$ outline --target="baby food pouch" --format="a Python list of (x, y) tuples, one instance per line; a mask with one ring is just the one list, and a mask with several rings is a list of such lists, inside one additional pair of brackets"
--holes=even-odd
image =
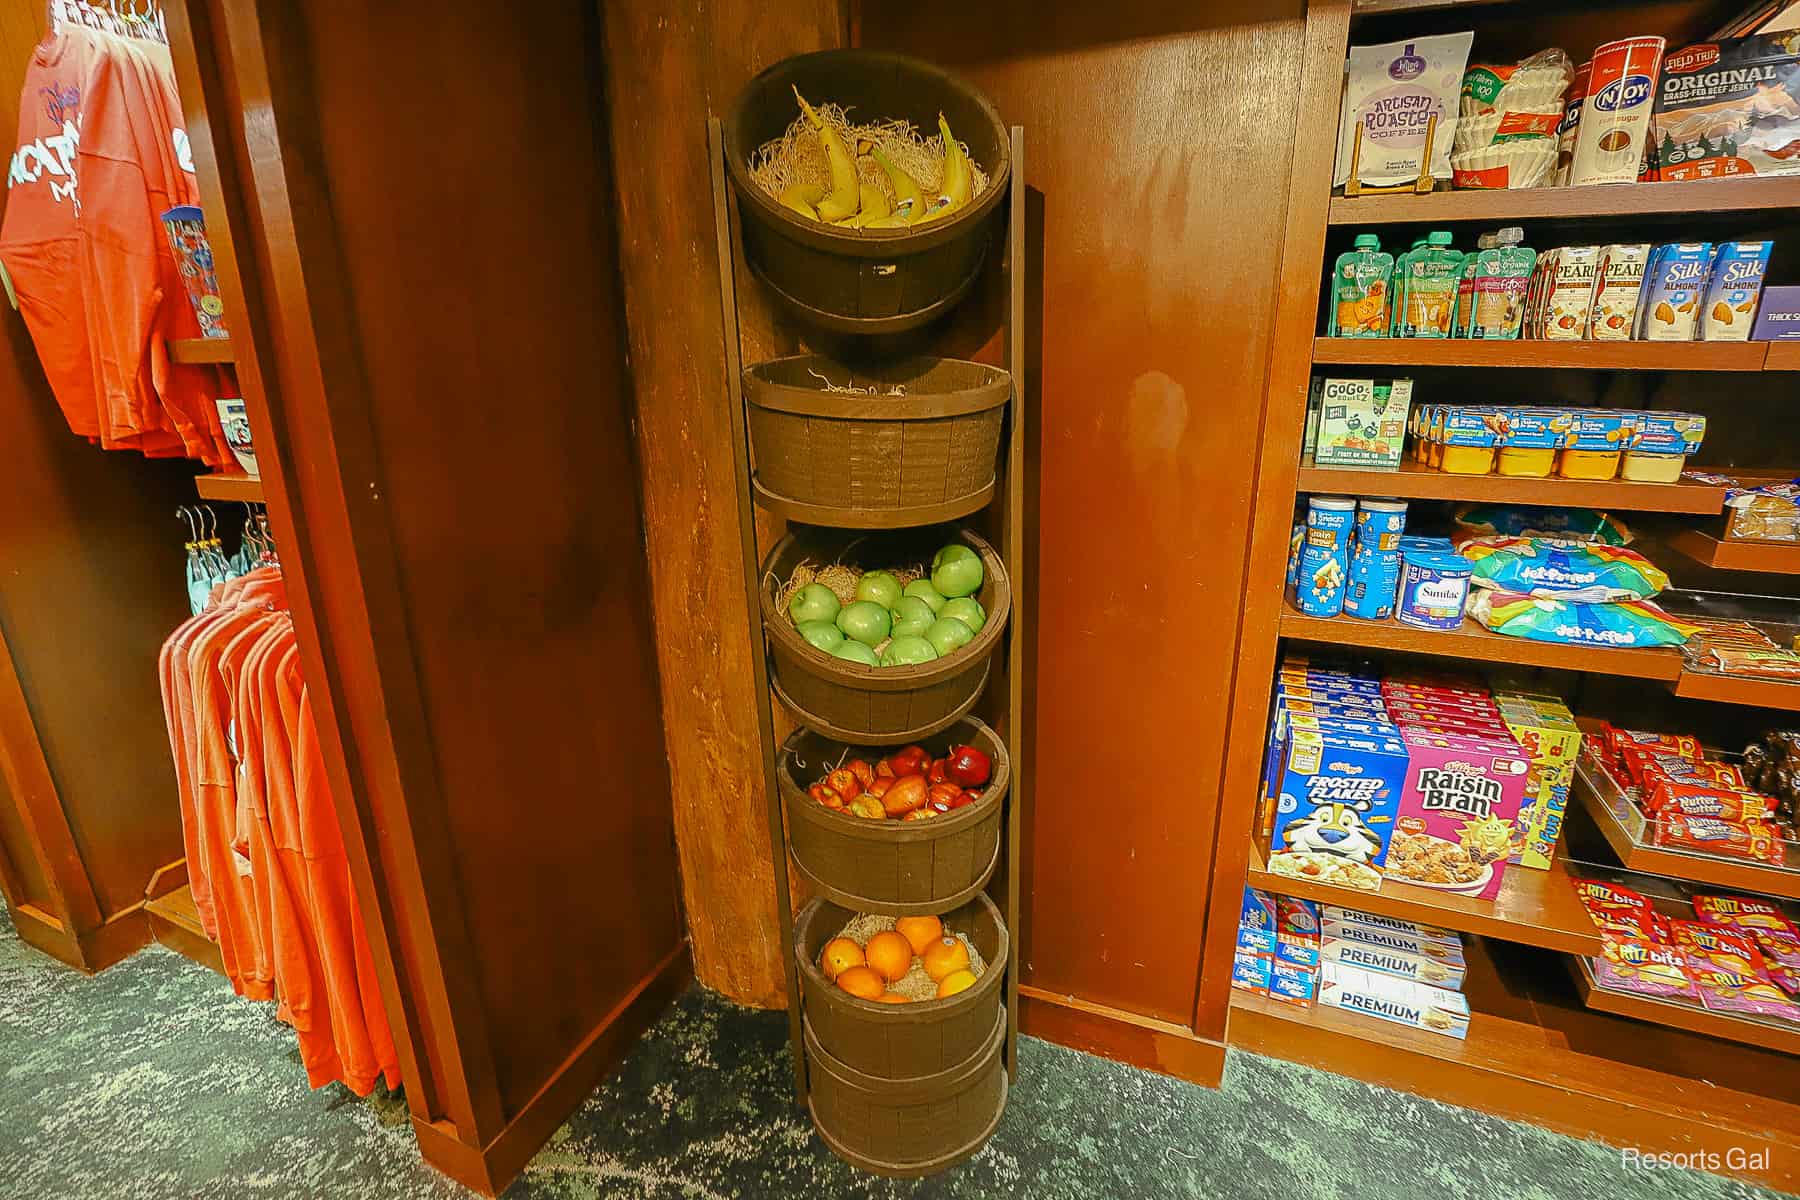
[(1589, 339), (1594, 340), (1629, 340), (1636, 324), (1637, 309), (1650, 250), (1649, 244), (1614, 245), (1602, 246), (1596, 272), (1594, 297), (1589, 325)]
[(1495, 234), (1485, 232), (1477, 238), (1477, 253), (1465, 254), (1462, 268), (1459, 276), (1457, 305), (1453, 325), (1453, 337), (1468, 337), (1474, 314), (1474, 281), (1480, 251), (1490, 248), (1494, 243)]
[(1508, 226), (1495, 234), (1491, 246), (1478, 252), (1472, 276), (1472, 310), (1465, 336), (1487, 340), (1517, 339), (1521, 329), (1526, 291), (1536, 259), (1535, 251), (1521, 245), (1524, 230)]
[(1653, 255), (1645, 276), (1638, 314), (1639, 339), (1654, 341), (1684, 341), (1694, 339), (1699, 313), (1711, 273), (1715, 251), (1713, 244), (1703, 243), (1661, 245)]
[(1584, 340), (1589, 325), (1599, 254), (1598, 246), (1572, 246), (1562, 248), (1557, 252), (1552, 275), (1546, 282), (1545, 308), (1541, 336), (1548, 340)]
[(1399, 337), (1446, 338), (1450, 336), (1451, 322), (1455, 311), (1458, 285), (1463, 255), (1450, 248), (1452, 236), (1448, 231), (1433, 231), (1427, 237), (1427, 245), (1409, 255), (1405, 273), (1405, 290)]
[(1450, 158), (1459, 111), (1460, 85), (1474, 38), (1471, 31), (1372, 46), (1352, 46), (1349, 52), (1334, 184), (1342, 187), (1350, 179), (1353, 156), (1360, 184), (1380, 187), (1413, 184), (1423, 173), (1444, 181), (1451, 178)]
[(1715, 259), (1698, 329), (1698, 337), (1708, 341), (1748, 341), (1772, 247), (1769, 241), (1752, 242), (1727, 242), (1720, 245)]
[(1334, 272), (1328, 334), (1337, 337), (1384, 337), (1389, 321), (1389, 297), (1394, 267), (1393, 255), (1380, 251), (1378, 237), (1373, 234), (1358, 234), (1354, 241), (1354, 249), (1338, 258)]

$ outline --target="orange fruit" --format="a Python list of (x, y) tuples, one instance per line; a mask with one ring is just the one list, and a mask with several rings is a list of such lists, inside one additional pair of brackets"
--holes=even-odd
[(973, 985), (977, 978), (970, 970), (965, 969), (955, 971), (946, 976), (939, 982), (936, 994), (939, 999), (955, 995)]
[(937, 916), (924, 916), (902, 917), (896, 920), (895, 930), (907, 940), (915, 954), (922, 955), (931, 944), (943, 936), (943, 929), (941, 921)]
[(866, 1000), (878, 1000), (886, 991), (885, 983), (877, 972), (868, 966), (852, 966), (842, 971), (838, 976), (836, 982), (839, 987), (850, 994)]
[(823, 948), (821, 956), (821, 969), (828, 979), (835, 981), (841, 972), (851, 967), (865, 965), (866, 958), (862, 947), (849, 938), (840, 936), (829, 941)]
[(878, 933), (870, 938), (865, 948), (866, 963), (890, 983), (900, 980), (910, 970), (914, 955), (913, 948), (905, 937), (891, 930)]
[(889, 991), (882, 994), (878, 999), (879, 1002), (889, 1004), (906, 1004), (911, 1002), (909, 998), (903, 995)]
[(934, 981), (941, 984), (946, 977), (958, 971), (966, 970), (972, 965), (967, 948), (961, 940), (955, 937), (945, 936), (930, 945), (921, 956), (927, 972)]

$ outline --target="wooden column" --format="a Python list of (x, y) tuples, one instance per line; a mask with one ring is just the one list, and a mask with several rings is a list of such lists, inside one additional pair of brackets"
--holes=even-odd
[[(763, 68), (791, 55), (842, 44), (843, 19), (835, 0), (810, 0), (775, 6), (732, 0), (696, 5), (666, 0), (613, 0), (603, 4), (609, 97), (637, 441), (665, 729), (685, 906), (697, 978), (736, 1001), (765, 1007), (786, 1003), (757, 728), (755, 692), (743, 609), (742, 556), (738, 544), (715, 243), (706, 154), (705, 119), (726, 112), (741, 86)], [(739, 290), (746, 363), (794, 350), (799, 336), (747, 277)]]

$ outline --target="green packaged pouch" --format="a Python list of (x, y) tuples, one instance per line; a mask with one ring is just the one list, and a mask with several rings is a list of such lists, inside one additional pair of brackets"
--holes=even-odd
[(1407, 266), (1403, 276), (1404, 297), (1398, 336), (1413, 338), (1449, 338), (1455, 312), (1463, 255), (1451, 248), (1451, 234), (1446, 231), (1434, 231), (1429, 234), (1423, 247), (1409, 253)]
[(1390, 323), (1390, 297), (1394, 266), (1393, 256), (1380, 250), (1377, 235), (1360, 234), (1355, 237), (1353, 250), (1340, 256), (1334, 268), (1328, 330), (1329, 336), (1359, 338), (1385, 336)]
[(1472, 273), (1472, 311), (1467, 336), (1483, 340), (1510, 340), (1520, 337), (1526, 293), (1535, 263), (1535, 251), (1521, 245), (1524, 231), (1516, 226), (1499, 230), (1490, 247), (1481, 250), (1475, 255), (1476, 265)]

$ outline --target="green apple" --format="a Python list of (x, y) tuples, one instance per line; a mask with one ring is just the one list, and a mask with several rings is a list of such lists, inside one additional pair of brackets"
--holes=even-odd
[(879, 661), (871, 648), (859, 641), (846, 639), (829, 652), (835, 657), (867, 666), (879, 666)]
[(833, 623), (823, 620), (801, 622), (797, 627), (799, 633), (815, 648), (829, 652), (845, 641), (844, 635)]
[[(962, 544), (951, 544), (940, 549), (934, 557), (931, 578), (932, 585), (940, 594), (951, 599), (970, 596), (981, 587), (984, 577), (982, 562), (972, 549)], [(945, 615), (941, 609), (939, 615)]]
[(858, 601), (869, 601), (890, 609), (900, 600), (902, 591), (897, 579), (891, 572), (883, 570), (866, 572), (858, 581), (854, 597)]
[(947, 599), (926, 579), (921, 578), (908, 584), (903, 588), (903, 597), (915, 597), (924, 601), (932, 610), (934, 614), (940, 612)]
[(939, 618), (926, 630), (924, 637), (933, 647), (941, 658), (973, 640), (974, 632), (964, 621), (952, 616)]
[(838, 613), (836, 623), (838, 629), (848, 638), (871, 647), (888, 638), (891, 627), (891, 617), (888, 608), (874, 601), (860, 600), (846, 606)]
[(891, 632), (894, 637), (922, 635), (936, 619), (936, 614), (928, 603), (921, 598), (903, 596), (892, 611), (893, 621)]
[(988, 617), (980, 602), (971, 597), (958, 597), (948, 601), (940, 616), (940, 620), (946, 618), (959, 620), (970, 629), (971, 633), (979, 632)]
[(812, 583), (797, 590), (790, 599), (788, 606), (789, 615), (797, 626), (807, 622), (832, 622), (837, 616), (841, 607), (837, 596), (822, 584)]
[(921, 635), (896, 636), (889, 644), (881, 657), (881, 665), (886, 666), (916, 665), (933, 661), (939, 656), (931, 643)]

